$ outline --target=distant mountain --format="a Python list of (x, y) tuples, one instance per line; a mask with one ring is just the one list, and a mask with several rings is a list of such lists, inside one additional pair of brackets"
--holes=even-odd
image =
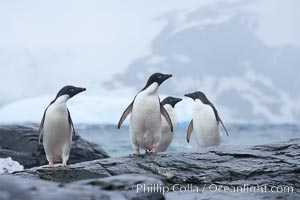
[(228, 120), (238, 121), (271, 122), (279, 123), (286, 122), (295, 123), (300, 117), (300, 66), (300, 48), (289, 46), (269, 46), (254, 33), (258, 25), (255, 14), (245, 10), (235, 9), (233, 5), (219, 4), (212, 6), (208, 6), (184, 15), (180, 11), (169, 13), (157, 19), (164, 21), (166, 25), (157, 37), (152, 42), (150, 54), (139, 58), (133, 61), (124, 73), (116, 74), (113, 80), (103, 83), (108, 88), (116, 88), (119, 84), (141, 89), (150, 74), (157, 71), (173, 73), (174, 77), (162, 86), (160, 92), (180, 96), (187, 92), (198, 90), (204, 91), (217, 106)]

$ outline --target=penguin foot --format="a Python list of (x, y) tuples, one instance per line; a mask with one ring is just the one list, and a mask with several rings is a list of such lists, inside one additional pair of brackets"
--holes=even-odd
[(139, 149), (137, 149), (133, 152), (135, 153), (129, 154), (129, 156), (139, 156), (140, 154)]
[(63, 162), (59, 165), (62, 167), (67, 167), (67, 163), (65, 162)]
[(149, 150), (145, 150), (145, 155), (149, 155), (150, 153), (150, 151)]
[(154, 146), (149, 152), (150, 154), (154, 154), (157, 153), (157, 150)]
[(48, 162), (50, 163), (46, 166), (49, 168), (54, 168), (54, 166), (53, 162)]

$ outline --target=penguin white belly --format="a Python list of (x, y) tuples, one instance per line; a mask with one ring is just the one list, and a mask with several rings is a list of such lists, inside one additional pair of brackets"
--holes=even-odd
[(164, 107), (168, 113), (172, 122), (173, 127), (173, 131), (172, 133), (170, 127), (165, 119), (166, 118), (162, 118), (161, 136), (161, 137), (157, 150), (159, 152), (165, 152), (172, 141), (176, 130), (177, 122), (177, 116), (175, 110), (170, 106), (168, 105), (164, 106)]
[(158, 97), (156, 94), (151, 95), (140, 92), (136, 97), (134, 102), (130, 120), (130, 135), (133, 147), (136, 149), (143, 148), (147, 150), (151, 150), (154, 146), (156, 148), (160, 139), (160, 130), (162, 122), (161, 118), (160, 105)]
[(196, 105), (195, 110), (193, 116), (193, 124), (195, 136), (198, 146), (198, 148), (203, 148), (211, 146), (216, 146), (220, 144), (220, 135), (219, 124), (216, 120), (216, 118), (212, 108), (208, 105), (201, 105), (201, 108)]
[(54, 162), (55, 160), (59, 160), (61, 159), (65, 161), (68, 160), (71, 144), (72, 138), (71, 127), (68, 120), (68, 112), (66, 108), (53, 108), (50, 106), (47, 111), (44, 123), (43, 138), (43, 142), (48, 162)]

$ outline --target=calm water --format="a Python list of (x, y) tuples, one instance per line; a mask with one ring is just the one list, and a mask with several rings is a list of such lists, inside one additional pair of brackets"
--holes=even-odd
[[(225, 133), (223, 133), (221, 145), (250, 145), (265, 144), (286, 141), (293, 138), (300, 138), (300, 125), (290, 125), (284, 124), (282, 125), (227, 125), (229, 136), (228, 138)], [(87, 140), (101, 145), (112, 157), (123, 156), (127, 155), (133, 152), (129, 136), (129, 127), (124, 126), (119, 130), (114, 125), (82, 125), (84, 124), (76, 126), (77, 133)], [(196, 148), (195, 140), (192, 133), (190, 144), (187, 143), (186, 138), (186, 134), (187, 124), (181, 124), (177, 129), (173, 141), (169, 147), (168, 152), (184, 151), (187, 152)]]

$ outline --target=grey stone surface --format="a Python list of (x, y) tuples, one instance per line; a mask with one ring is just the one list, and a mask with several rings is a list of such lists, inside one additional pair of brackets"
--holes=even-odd
[[(0, 199), (103, 199), (226, 199), (300, 199), (300, 139), (295, 139), (281, 143), (255, 146), (251, 147), (233, 146), (218, 146), (190, 152), (168, 153), (159, 153), (155, 155), (130, 156), (101, 159), (108, 155), (97, 146), (79, 139), (77, 148), (72, 150), (70, 162), (79, 162), (65, 167), (56, 167), (52, 169), (41, 166), (28, 169), (9, 175), (0, 175)], [(0, 126), (0, 157), (10, 156), (27, 167), (46, 164), (45, 157), (42, 152), (36, 152), (37, 126)], [(287, 187), (289, 191), (271, 192), (272, 187)], [(233, 191), (238, 187), (240, 191)]]
[[(75, 181), (82, 180), (77, 183), (84, 184), (99, 185), (103, 189), (115, 189), (122, 188), (125, 184), (134, 190), (137, 183), (149, 182), (143, 176), (147, 175), (154, 176), (163, 181), (159, 188), (168, 187), (169, 192), (164, 196), (168, 199), (173, 199), (177, 197), (180, 199), (214, 199), (218, 198), (227, 199), (300, 199), (300, 139), (295, 139), (289, 141), (276, 144), (262, 145), (250, 147), (226, 146), (213, 147), (192, 152), (170, 153), (161, 153), (154, 155), (148, 155), (128, 157), (110, 158), (79, 163), (71, 165), (66, 168), (58, 167), (53, 169), (38, 167), (30, 169), (14, 174), (20, 176), (55, 181), (73, 185)], [(290, 187), (290, 192), (271, 192), (271, 187)], [(180, 187), (190, 188), (190, 191), (184, 192), (180, 192)], [(131, 178), (119, 176), (123, 174), (132, 174)], [(254, 195), (253, 189), (259, 186), (267, 189), (263, 190), (257, 188)], [(175, 184), (177, 184), (174, 191), (172, 192)], [(239, 191), (234, 191), (238, 187)]]
[(70, 184), (64, 184), (28, 178), (25, 178), (8, 175), (0, 175), (0, 200), (46, 200), (50, 199), (61, 200), (67, 200), (104, 199), (108, 200), (123, 199), (147, 199), (151, 200), (158, 199), (164, 199), (163, 195), (159, 193), (142, 193), (128, 188), (126, 184), (128, 183), (135, 184), (163, 184), (163, 182), (156, 178), (148, 176), (139, 176), (133, 175), (124, 175), (100, 179), (93, 179), (84, 181), (74, 182)]
[[(0, 126), (0, 158), (12, 157), (12, 159), (17, 161), (26, 168), (30, 168), (47, 164), (45, 153), (41, 144), (37, 150), (38, 127), (35, 125), (30, 125), (22, 126), (13, 125), (9, 126)], [(75, 146), (73, 142), (69, 160), (69, 164), (98, 159), (107, 158), (109, 157), (107, 153), (99, 146), (95, 144), (86, 141), (81, 138), (77, 135), (77, 146)]]
[(212, 183), (230, 185), (238, 185), (245, 180), (251, 185), (271, 183), (277, 185), (283, 183), (292, 184), (300, 189), (300, 139), (295, 139), (290, 141), (276, 144), (263, 145), (245, 148), (236, 146), (221, 146), (208, 148), (192, 152), (172, 153), (161, 153), (154, 155), (147, 155), (136, 157), (123, 157), (104, 159), (85, 162), (70, 165), (66, 168), (61, 168), (51, 169), (38, 167), (27, 170), (26, 173), (30, 173), (38, 175), (44, 178), (43, 175), (51, 173), (54, 181), (67, 181), (72, 178), (72, 174), (76, 173), (76, 177), (84, 179), (99, 177), (103, 177), (134, 173), (141, 174), (148, 174), (157, 175), (164, 178), (168, 184), (180, 183), (207, 184)]

